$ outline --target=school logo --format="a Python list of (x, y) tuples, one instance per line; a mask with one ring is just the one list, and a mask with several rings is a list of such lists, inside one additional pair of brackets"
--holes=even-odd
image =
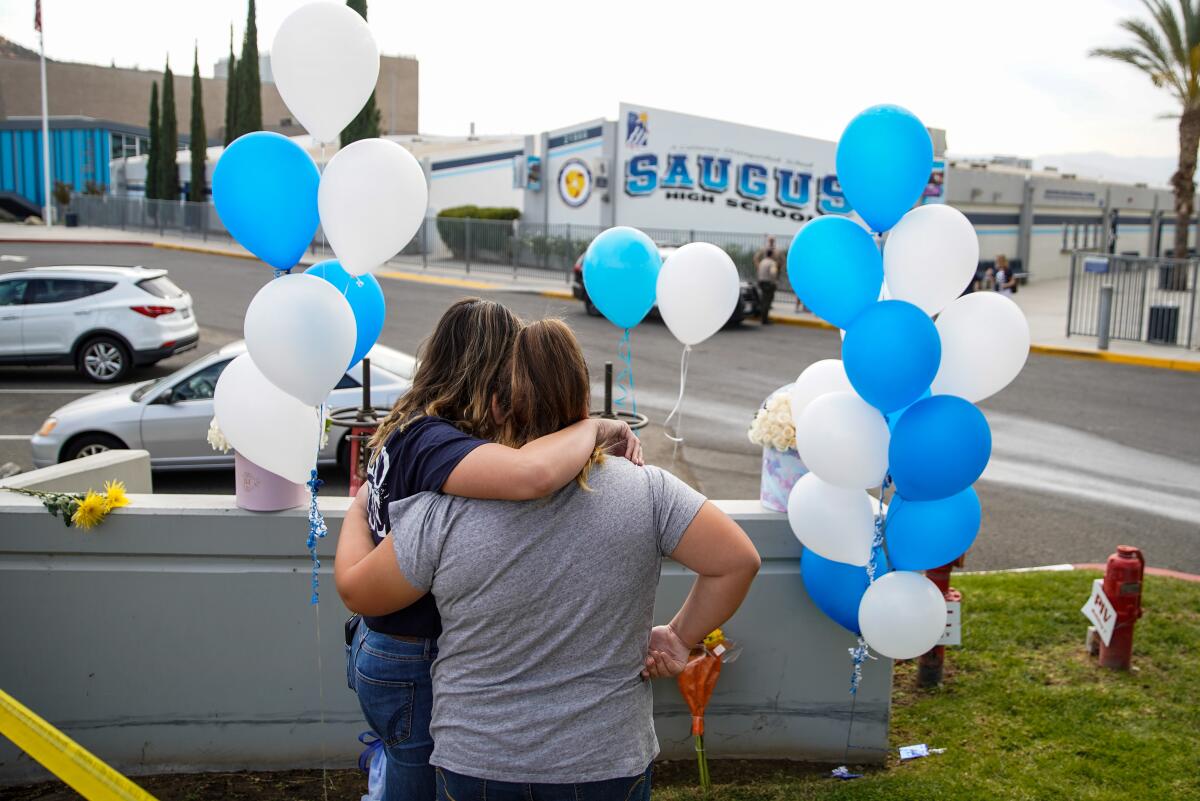
[(571, 158), (563, 165), (558, 175), (557, 184), (560, 197), (565, 204), (571, 207), (580, 207), (589, 199), (592, 188), (593, 180), (590, 169), (584, 161), (578, 158)]
[(646, 112), (638, 112), (630, 111), (627, 116), (626, 137), (626, 144), (631, 147), (644, 147), (648, 145), (648, 129), (647, 124), (648, 116)]

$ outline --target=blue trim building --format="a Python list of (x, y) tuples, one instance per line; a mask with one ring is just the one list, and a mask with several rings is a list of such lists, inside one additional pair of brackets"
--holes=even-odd
[[(58, 116), (49, 118), (51, 154), (51, 191), (58, 180), (68, 183), (78, 192), (84, 192), (89, 182), (106, 187), (111, 186), (110, 159), (145, 154), (148, 148), (148, 129), (94, 118)], [(41, 213), (44, 202), (42, 131), (40, 117), (11, 117), (0, 121), (0, 205), (15, 213)], [(179, 136), (179, 148), (186, 147), (190, 140), (185, 136)]]

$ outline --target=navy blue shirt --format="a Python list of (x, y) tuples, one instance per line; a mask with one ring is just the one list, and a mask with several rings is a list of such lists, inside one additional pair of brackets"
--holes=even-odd
[[(426, 491), (440, 492), (445, 482), (464, 457), (487, 441), (463, 433), (445, 418), (427, 416), (416, 419), (403, 429), (392, 434), (386, 442), (383, 449), (370, 463), (367, 479), (369, 484), (367, 518), (373, 539), (377, 545), (388, 532), (388, 508), (390, 503)], [(437, 638), (441, 632), (441, 621), (433, 596), (428, 593), (417, 602), (402, 610), (380, 617), (363, 616), (364, 621), (370, 629), (382, 633), (416, 637)]]

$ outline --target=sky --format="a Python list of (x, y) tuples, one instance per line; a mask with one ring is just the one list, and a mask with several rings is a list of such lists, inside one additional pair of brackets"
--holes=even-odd
[[(472, 121), (480, 134), (533, 133), (598, 117), (613, 119), (623, 101), (834, 140), (855, 112), (879, 102), (897, 103), (911, 109), (929, 126), (946, 129), (949, 151), (959, 154), (1008, 154), (1031, 157), (1049, 153), (1105, 152), (1120, 156), (1172, 156), (1177, 148), (1176, 121), (1157, 118), (1172, 109), (1172, 98), (1133, 68), (1086, 56), (1091, 47), (1121, 45), (1127, 37), (1115, 27), (1120, 17), (1145, 14), (1138, 0), (1011, 0), (1002, 4), (980, 0), (731, 1), (644, 0), (640, 4), (529, 0), (501, 3), (490, 0), (410, 3), (397, 0), (369, 0), (369, 23), (383, 53), (415, 55), (420, 63), (419, 119), (422, 134), (466, 134)], [(168, 53), (177, 73), (191, 66), (193, 44), (199, 47), (202, 74), (211, 76), (214, 62), (227, 53), (231, 22), (241, 43), (247, 0), (42, 0), (46, 55), (55, 59), (160, 69)], [(32, 0), (0, 0), (0, 35), (36, 50)], [(258, 0), (259, 50), (267, 51), (281, 20), (305, 0)]]

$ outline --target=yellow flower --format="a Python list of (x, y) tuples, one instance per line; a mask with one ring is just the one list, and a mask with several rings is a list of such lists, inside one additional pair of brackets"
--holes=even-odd
[(722, 630), (719, 628), (713, 631), (704, 638), (703, 644), (706, 648), (711, 649), (724, 642), (724, 636)]
[(110, 481), (105, 483), (105, 488), (104, 499), (108, 510), (121, 508), (129, 505), (130, 501), (126, 493), (124, 484), (120, 481)]
[(104, 496), (89, 490), (85, 497), (77, 503), (76, 507), (71, 517), (71, 521), (76, 527), (86, 530), (90, 529), (102, 522), (109, 510)]

